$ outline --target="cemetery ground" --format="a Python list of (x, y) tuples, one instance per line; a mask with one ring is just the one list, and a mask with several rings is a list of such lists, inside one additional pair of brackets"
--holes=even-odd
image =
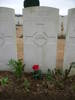
[[(48, 80), (49, 76), (47, 78), (46, 75), (43, 74), (41, 79), (34, 79), (32, 73), (23, 73), (22, 77), (19, 79), (15, 77), (13, 73), (9, 72), (0, 72), (0, 79), (2, 79), (2, 81), (0, 83), (0, 100), (39, 100), (37, 99), (42, 100), (61, 100), (59, 99), (64, 100), (75, 100), (75, 76), (68, 77), (68, 78), (64, 80), (61, 75), (58, 75), (58, 72), (55, 76), (53, 80), (49, 79)], [(52, 78), (51, 76), (50, 78)]]

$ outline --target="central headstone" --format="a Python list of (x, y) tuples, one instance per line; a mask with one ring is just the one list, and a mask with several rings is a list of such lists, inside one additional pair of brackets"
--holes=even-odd
[(39, 64), (40, 68), (43, 72), (46, 72), (48, 68), (50, 69), (54, 69), (56, 66), (56, 50), (57, 44), (56, 46), (57, 42), (57, 34), (59, 30), (58, 27), (59, 29), (59, 10), (55, 8), (45, 7), (31, 7), (23, 9), (23, 28), (24, 44), (24, 63), (26, 64), (25, 71), (32, 71), (32, 66), (35, 64)]
[(0, 70), (9, 70), (8, 63), (8, 61), (12, 58), (13, 59), (17, 59), (16, 43), (16, 34), (15, 21), (15, 17), (14, 10), (9, 8), (0, 7)]

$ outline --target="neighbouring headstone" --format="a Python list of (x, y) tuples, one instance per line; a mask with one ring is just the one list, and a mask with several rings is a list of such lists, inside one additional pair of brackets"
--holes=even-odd
[(32, 66), (35, 64), (39, 64), (40, 68), (43, 72), (45, 72), (49, 69), (54, 69), (56, 66), (56, 52), (57, 44), (56, 46), (57, 42), (57, 35), (59, 31), (59, 10), (55, 8), (45, 7), (30, 7), (23, 9), (23, 28), (24, 44), (24, 63), (26, 64), (25, 71), (32, 71)]
[(15, 17), (14, 10), (9, 8), (1, 7), (0, 8), (0, 70), (9, 70), (8, 64), (7, 66), (9, 60), (12, 58), (13, 59), (17, 59), (16, 43), (16, 32), (15, 21)]
[[(75, 8), (71, 9), (70, 8), (68, 15), (68, 20), (67, 27), (67, 31), (66, 34), (67, 32), (66, 41), (65, 49), (64, 60), (64, 69), (69, 67), (71, 62), (75, 62)], [(75, 69), (74, 71), (75, 68), (72, 69), (72, 74), (75, 73)]]

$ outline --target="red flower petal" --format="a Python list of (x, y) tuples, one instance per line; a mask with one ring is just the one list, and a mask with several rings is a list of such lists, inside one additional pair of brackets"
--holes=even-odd
[(39, 66), (40, 65), (36, 64), (32, 66), (32, 69), (35, 71), (39, 70)]

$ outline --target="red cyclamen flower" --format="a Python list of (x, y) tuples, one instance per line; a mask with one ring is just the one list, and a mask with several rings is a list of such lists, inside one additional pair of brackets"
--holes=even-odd
[(32, 66), (32, 69), (35, 71), (39, 70), (39, 65), (36, 64)]

